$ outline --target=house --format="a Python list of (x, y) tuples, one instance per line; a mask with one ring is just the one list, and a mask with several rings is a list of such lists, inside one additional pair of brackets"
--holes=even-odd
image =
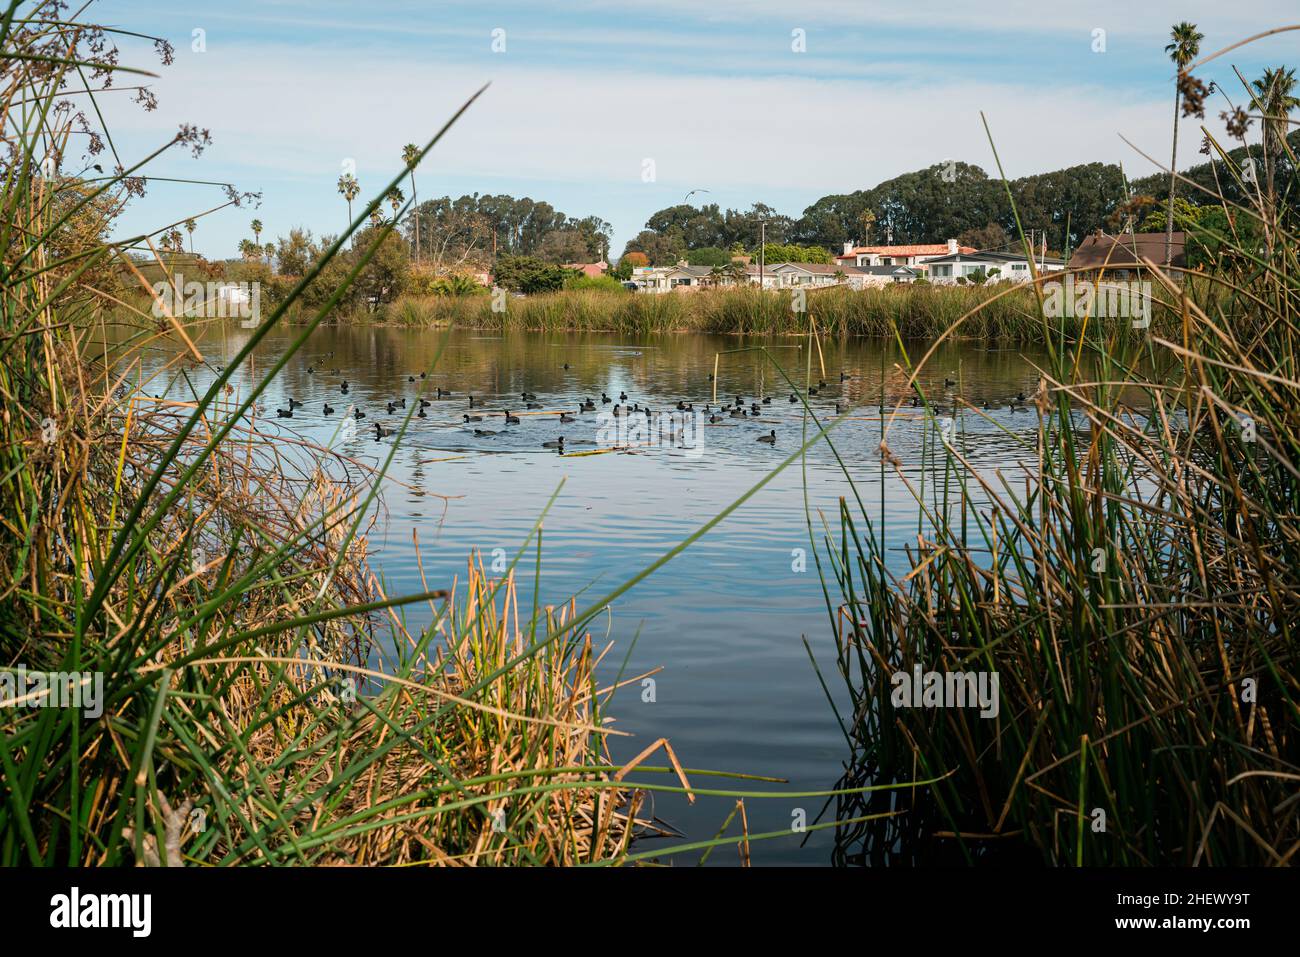
[[(953, 284), (959, 278), (980, 274), (996, 282), (1026, 282), (1031, 276), (1028, 257), (1022, 252), (985, 251), (963, 252), (928, 260), (925, 265), (927, 277), (931, 282), (938, 284)], [(1035, 267), (1039, 273), (1059, 271), (1064, 268), (1063, 260), (1053, 257), (1034, 257)]]
[(912, 283), (923, 275), (923, 270), (915, 267), (900, 265), (880, 265), (875, 266), (847, 267), (848, 283), (852, 288), (859, 289), (871, 287), (883, 287), (898, 283)]
[(748, 283), (757, 286), (761, 283), (762, 289), (774, 289), (780, 285), (779, 277), (772, 272), (772, 266), (765, 266), (760, 275), (760, 269), (757, 264), (749, 263), (745, 270)]
[(634, 284), (637, 292), (663, 293), (680, 290), (689, 291), (713, 284), (712, 267), (692, 266), (682, 262), (675, 266), (669, 267), (637, 267), (633, 269), (630, 282)]
[(847, 277), (848, 270), (855, 268), (834, 264), (797, 263), (787, 263), (768, 265), (766, 270), (777, 277), (777, 286), (784, 287), (811, 286), (810, 287), (833, 285)]
[[(1086, 237), (1070, 258), (1069, 270), (1076, 275), (1094, 279), (1103, 271), (1106, 278), (1124, 280), (1137, 278), (1144, 270), (1142, 259), (1163, 267), (1166, 256), (1166, 233), (1131, 233), (1112, 236), (1099, 232)], [(1178, 269), (1187, 269), (1186, 250), (1186, 234), (1180, 230), (1172, 233), (1171, 266)]]
[(959, 246), (955, 239), (949, 239), (946, 243), (873, 246), (855, 246), (851, 243), (844, 243), (842, 254), (835, 257), (839, 264), (854, 266), (919, 266), (930, 260), (959, 253), (975, 253), (974, 247)]
[(609, 264), (603, 260), (596, 263), (569, 263), (563, 264), (563, 268), (580, 271), (585, 275), (591, 277), (597, 277), (603, 275), (609, 267)]

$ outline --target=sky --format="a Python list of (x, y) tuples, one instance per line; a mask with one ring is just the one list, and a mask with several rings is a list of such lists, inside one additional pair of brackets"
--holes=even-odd
[[(254, 216), (264, 223), (263, 243), (300, 226), (319, 236), (343, 230), (348, 209), (335, 184), (349, 162), (368, 200), (400, 172), (403, 143), (425, 143), (478, 88), (491, 85), (418, 167), (415, 180), (421, 198), (479, 192), (531, 196), (576, 217), (596, 214), (612, 224), (615, 255), (655, 211), (685, 200), (743, 208), (762, 201), (793, 217), (823, 195), (865, 189), (901, 173), (953, 159), (997, 170), (980, 114), (984, 112), (1007, 177), (1096, 161), (1120, 163), (1131, 178), (1169, 164), (1174, 72), (1163, 50), (1173, 21), (1197, 22), (1205, 56), (1258, 32), (1297, 22), (1293, 0), (1126, 2), (1098, 0), (1088, 5), (1004, 0), (997, 4), (803, 0), (522, 3), (306, 0), (226, 0), (216, 3), (98, 0), (86, 16), (104, 24), (167, 38), (175, 47), (175, 63), (162, 68), (147, 42), (121, 41), (121, 63), (155, 70), (156, 111), (143, 112), (125, 90), (99, 97), (116, 149), (127, 166), (164, 144), (184, 122), (210, 130), (213, 144), (198, 159), (175, 147), (149, 166), (151, 175), (227, 183), (263, 195), (260, 208), (223, 209), (199, 219), (194, 248), (210, 258), (231, 258)], [(120, 221), (123, 233), (148, 231), (218, 206), (225, 200), (216, 186), (156, 182)], [(1197, 76), (1221, 83), (1234, 104), (1245, 98), (1233, 65), (1251, 80), (1267, 65), (1300, 65), (1300, 30), (1266, 38), (1208, 64)], [(1179, 165), (1198, 162), (1199, 132), (1191, 120), (1180, 131)], [(1207, 111), (1206, 127), (1221, 136), (1224, 99), (1216, 95)]]

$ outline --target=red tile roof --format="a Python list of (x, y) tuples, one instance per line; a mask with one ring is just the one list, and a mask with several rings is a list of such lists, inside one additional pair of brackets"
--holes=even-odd
[[(950, 250), (947, 243), (898, 245), (888, 246), (867, 246), (855, 247), (850, 253), (836, 256), (835, 259), (854, 259), (857, 255), (870, 253), (886, 256), (940, 256), (949, 254)], [(974, 247), (964, 246), (959, 246), (957, 251), (969, 254), (977, 251)]]

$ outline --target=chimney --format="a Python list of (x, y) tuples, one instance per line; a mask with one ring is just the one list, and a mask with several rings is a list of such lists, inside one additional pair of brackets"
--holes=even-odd
[(851, 241), (843, 243), (842, 255), (847, 256), (852, 255), (855, 243)]
[(956, 240), (951, 238), (947, 240), (948, 255), (952, 255), (957, 254), (959, 250), (958, 244)]

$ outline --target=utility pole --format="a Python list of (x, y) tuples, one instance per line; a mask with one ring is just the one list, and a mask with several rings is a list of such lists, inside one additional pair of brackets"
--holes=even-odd
[(760, 258), (760, 292), (765, 288), (764, 281), (765, 257), (765, 221), (761, 221)]

